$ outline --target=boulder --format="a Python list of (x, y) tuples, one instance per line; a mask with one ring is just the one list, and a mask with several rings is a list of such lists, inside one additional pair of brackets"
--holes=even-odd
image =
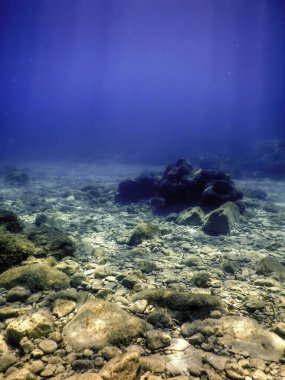
[(111, 303), (100, 299), (88, 301), (80, 308), (76, 316), (64, 327), (63, 332), (64, 339), (77, 351), (81, 351), (88, 347), (97, 350), (102, 349), (107, 346), (114, 345), (126, 344), (146, 331), (149, 327), (149, 325), (141, 319), (135, 317)]
[(0, 287), (3, 287), (7, 289), (10, 289), (17, 286), (24, 286), (32, 291), (39, 290), (46, 290), (53, 289), (58, 290), (67, 288), (69, 285), (69, 278), (67, 275), (44, 262), (31, 263), (12, 268), (0, 274)]
[(204, 232), (210, 235), (224, 235), (230, 233), (231, 229), (235, 224), (239, 222), (240, 218), (239, 208), (234, 202), (228, 202), (206, 215), (204, 222), (203, 229)]
[(267, 256), (260, 260), (260, 261), (257, 266), (256, 272), (259, 274), (266, 276), (270, 276), (274, 274), (278, 276), (280, 280), (284, 282), (285, 280), (285, 268), (275, 257), (269, 256)]
[(15, 233), (21, 232), (23, 229), (23, 225), (19, 217), (14, 213), (10, 211), (4, 210), (0, 210), (0, 225), (4, 225), (7, 231)]
[(203, 224), (203, 222), (205, 215), (204, 211), (198, 206), (191, 208), (183, 211), (179, 213), (177, 219), (176, 218), (176, 223), (182, 225), (195, 226), (199, 226)]
[(128, 241), (128, 245), (133, 246), (135, 246), (139, 244), (145, 240), (153, 239), (156, 235), (159, 235), (159, 228), (149, 223), (139, 223), (136, 228), (132, 231)]
[(30, 339), (31, 338), (41, 338), (46, 336), (53, 331), (53, 322), (52, 317), (47, 310), (40, 310), (30, 314), (26, 314), (19, 317), (10, 322), (7, 327), (6, 331), (7, 341), (11, 344), (19, 344), (22, 338), (26, 337)]

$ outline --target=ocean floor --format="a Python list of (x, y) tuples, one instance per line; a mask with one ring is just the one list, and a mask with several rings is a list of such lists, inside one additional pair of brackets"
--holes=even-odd
[[(229, 235), (208, 236), (200, 228), (177, 224), (173, 218), (154, 214), (148, 202), (126, 205), (115, 204), (114, 198), (118, 184), (122, 179), (135, 177), (142, 171), (158, 172), (164, 168), (120, 165), (89, 165), (68, 166), (28, 165), (27, 171), (31, 180), (24, 186), (16, 186), (0, 178), (0, 208), (15, 212), (24, 223), (23, 235), (35, 229), (35, 223), (61, 229), (75, 244), (75, 251), (64, 257), (53, 258), (52, 251), (46, 258), (40, 249), (21, 264), (21, 273), (0, 271), (0, 379), (31, 379), (158, 380), (162, 379), (191, 380), (218, 380), (225, 379), (248, 380), (285, 379), (285, 266), (285, 202), (285, 182), (265, 179), (235, 181), (243, 188), (264, 190), (269, 196), (265, 199), (253, 198), (248, 191), (245, 200), (246, 210)], [(130, 236), (140, 223), (150, 223), (155, 226), (153, 236), (137, 244), (130, 244)]]

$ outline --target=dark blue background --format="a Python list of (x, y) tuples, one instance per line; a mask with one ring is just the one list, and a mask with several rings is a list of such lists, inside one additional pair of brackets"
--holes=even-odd
[(86, 160), (100, 158), (135, 160), (165, 160), (171, 156), (210, 151), (215, 147), (240, 150), (260, 139), (284, 136), (285, 122), (284, 96), (285, 92), (285, 2), (280, 0), (0, 0), (0, 157), (27, 160), (56, 159), (60, 158)]

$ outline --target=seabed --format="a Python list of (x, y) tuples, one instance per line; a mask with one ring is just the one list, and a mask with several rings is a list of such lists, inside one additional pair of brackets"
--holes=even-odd
[[(235, 181), (240, 187), (265, 190), (267, 199), (244, 197), (246, 208), (239, 223), (227, 235), (209, 236), (198, 227), (177, 224), (173, 219), (154, 213), (148, 202), (122, 205), (113, 201), (120, 180), (134, 177), (144, 170), (159, 172), (164, 168), (129, 165), (26, 165), (30, 181), (22, 186), (12, 184), (0, 178), (0, 208), (17, 214), (23, 223), (23, 232), (0, 231), (12, 239), (16, 237), (31, 245), (15, 249), (11, 255), (20, 259), (10, 267), (8, 254), (0, 269), (0, 379), (17, 380), (23, 379), (158, 380), (164, 379), (187, 380), (285, 380), (285, 268), (282, 264), (285, 260), (285, 182), (263, 179)], [(134, 229), (142, 223), (151, 224), (158, 232), (136, 245), (127, 244)], [(46, 228), (58, 231), (66, 236), (57, 236), (55, 243), (50, 243), (48, 233), (42, 238), (31, 238), (33, 231)], [(0, 257), (4, 249), (0, 239)]]

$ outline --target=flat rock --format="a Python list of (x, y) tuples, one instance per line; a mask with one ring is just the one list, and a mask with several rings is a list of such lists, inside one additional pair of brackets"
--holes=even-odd
[(77, 374), (73, 375), (70, 377), (66, 378), (66, 380), (102, 380), (102, 377), (95, 373), (83, 373), (81, 374)]
[(99, 350), (107, 346), (129, 343), (133, 338), (137, 337), (150, 328), (149, 325), (143, 320), (133, 316), (112, 303), (97, 298), (96, 300), (88, 301), (80, 308), (76, 316), (64, 327), (63, 332), (64, 339), (72, 346), (75, 351), (80, 351), (86, 348), (91, 348)]
[(61, 298), (54, 300), (53, 309), (53, 313), (56, 317), (60, 318), (65, 316), (71, 313), (76, 307), (76, 302), (75, 302), (71, 300), (59, 299)]
[(100, 370), (99, 375), (105, 380), (139, 380), (140, 374), (139, 353), (128, 353), (119, 356), (112, 359)]
[[(222, 335), (218, 340), (219, 345), (226, 347), (232, 352), (242, 355), (244, 351), (248, 352), (251, 357), (271, 361), (279, 361), (281, 357), (283, 357), (285, 346), (285, 341), (276, 334), (266, 330), (254, 320), (246, 317), (232, 316), (227, 316), (220, 319), (206, 319), (202, 321), (196, 321), (190, 324), (188, 330), (191, 336), (193, 332), (203, 332), (207, 329), (212, 329), (221, 333)], [(185, 326), (182, 326), (182, 331), (186, 331)]]

